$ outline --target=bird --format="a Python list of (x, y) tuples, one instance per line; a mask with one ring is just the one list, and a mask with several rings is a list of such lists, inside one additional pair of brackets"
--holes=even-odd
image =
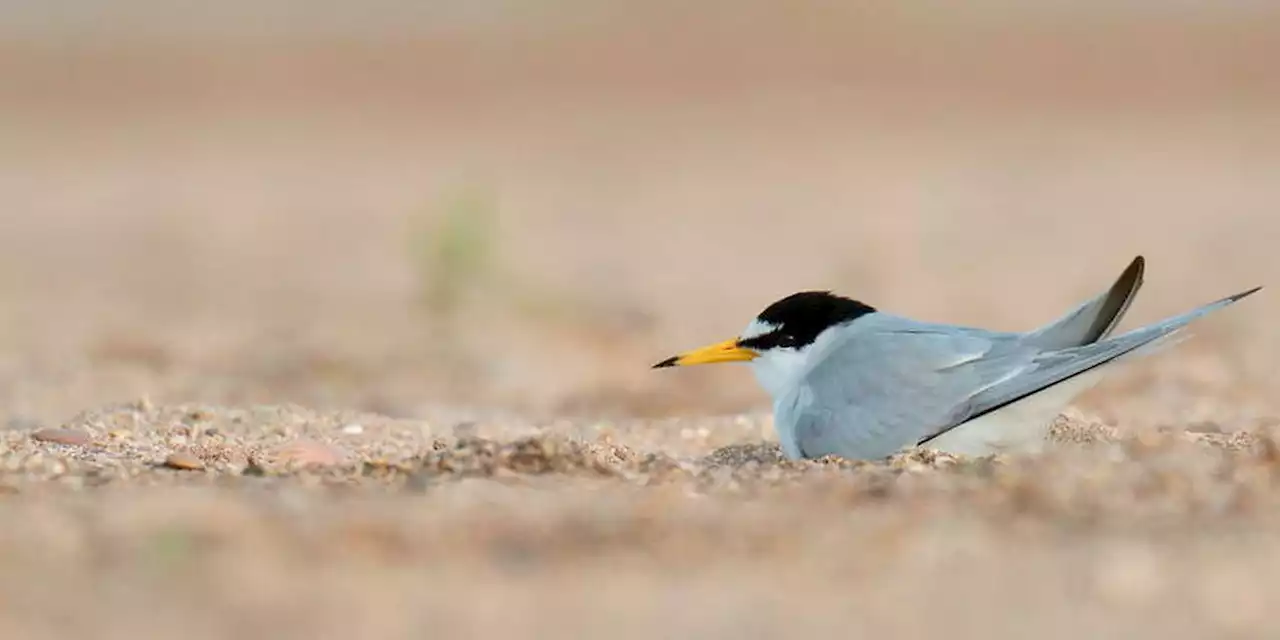
[(856, 460), (884, 459), (908, 448), (920, 447), (969, 456), (1043, 451), (1053, 421), (1075, 396), (1095, 385), (1114, 364), (1157, 351), (1186, 338), (1179, 331), (1193, 321), (1228, 306), (1262, 289), (1256, 287), (1119, 335), (1112, 335), (1144, 282), (1145, 258), (1138, 254), (1107, 289), (1036, 330), (1011, 332), (923, 321), (877, 309), (869, 304), (825, 290), (800, 291), (773, 302), (755, 317), (737, 337), (667, 358), (653, 365), (653, 369), (714, 363), (746, 363), (772, 400), (774, 426), (784, 456), (792, 460), (821, 458), (829, 455)]

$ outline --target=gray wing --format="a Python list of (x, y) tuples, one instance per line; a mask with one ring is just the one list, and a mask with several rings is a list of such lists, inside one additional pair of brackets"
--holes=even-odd
[(792, 395), (780, 399), (775, 409), (781, 432), (791, 431), (802, 456), (811, 457), (834, 454), (849, 458), (876, 458), (885, 456), (949, 427), (957, 409), (978, 390), (1010, 375), (1028, 362), (1033, 354), (1018, 346), (1020, 334), (930, 324), (877, 312), (852, 321), (840, 343), (831, 346)]
[(1157, 348), (1166, 344), (1164, 340), (1194, 320), (1231, 304), (1259, 290), (1255, 288), (1250, 290), (1209, 303), (1185, 313), (1104, 341), (1064, 350), (1041, 352), (1007, 378), (977, 391), (957, 409), (950, 421), (953, 426), (972, 419), (1133, 352)]

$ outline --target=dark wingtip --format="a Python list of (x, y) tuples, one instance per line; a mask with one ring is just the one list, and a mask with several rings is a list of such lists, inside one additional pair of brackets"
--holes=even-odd
[(1262, 286), (1257, 286), (1241, 293), (1229, 297), (1228, 299), (1234, 302), (1244, 298), (1262, 289)]
[(1125, 271), (1133, 270), (1136, 274), (1136, 279), (1139, 285), (1142, 281), (1145, 270), (1145, 257), (1139, 253), (1131, 262), (1127, 270)]
[(673, 356), (662, 361), (656, 364), (651, 367), (652, 369), (665, 368), (675, 366), (679, 358), (678, 356)]

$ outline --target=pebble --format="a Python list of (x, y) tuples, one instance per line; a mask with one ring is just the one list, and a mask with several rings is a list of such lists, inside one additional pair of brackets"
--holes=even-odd
[(205, 468), (204, 462), (198, 457), (193, 454), (186, 452), (174, 452), (165, 459), (164, 465), (170, 468), (182, 470), (201, 470)]
[(362, 425), (358, 424), (349, 424), (344, 426), (343, 426), (341, 430), (345, 434), (355, 435), (363, 433), (364, 429)]
[(335, 446), (312, 440), (298, 440), (279, 447), (276, 452), (282, 462), (292, 462), (304, 465), (333, 466), (346, 462), (348, 455), (346, 451)]
[(77, 446), (84, 446), (92, 443), (92, 438), (90, 434), (82, 430), (62, 428), (48, 428), (38, 430), (32, 433), (31, 438), (36, 441)]

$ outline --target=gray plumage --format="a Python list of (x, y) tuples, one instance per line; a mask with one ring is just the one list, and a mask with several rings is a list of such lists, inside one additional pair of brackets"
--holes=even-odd
[(1069, 316), (1040, 331), (1020, 334), (921, 322), (899, 316), (877, 312), (852, 320), (821, 347), (812, 367), (792, 389), (775, 398), (775, 422), (781, 438), (792, 456), (810, 458), (830, 454), (851, 458), (880, 458), (912, 444), (934, 446), (957, 442), (955, 447), (940, 446), (964, 453), (988, 453), (1043, 439), (1048, 424), (1003, 425), (996, 428), (1014, 433), (980, 433), (971, 438), (943, 438), (953, 430), (965, 427), (966, 422), (1066, 381), (1166, 337), (1196, 319), (1256, 292), (1257, 288), (1113, 338), (1058, 348), (1063, 342), (1082, 341), (1107, 332), (1074, 332), (1079, 325), (1097, 326), (1090, 317)]
[(1040, 449), (1053, 419), (1075, 396), (1099, 381), (1111, 364), (1173, 344), (1187, 324), (1256, 292), (1259, 287), (1199, 307), (1191, 311), (1117, 336), (1111, 336), (1142, 285), (1146, 261), (1138, 255), (1108, 289), (1038, 329), (1022, 333), (931, 323), (883, 312), (864, 303), (824, 291), (802, 291), (776, 301), (758, 315), (738, 337), (663, 360), (655, 368), (745, 360), (774, 401), (775, 426), (784, 452), (790, 459), (837, 455), (848, 458), (880, 458), (916, 444), (969, 455)]

